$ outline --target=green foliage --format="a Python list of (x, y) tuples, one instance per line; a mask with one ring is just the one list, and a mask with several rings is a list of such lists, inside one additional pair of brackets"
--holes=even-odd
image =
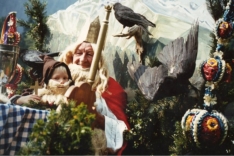
[(176, 128), (174, 134), (172, 136), (174, 145), (171, 145), (169, 148), (169, 149), (171, 153), (171, 155), (174, 155), (185, 154), (189, 153), (194, 145), (191, 143), (190, 139), (185, 136), (181, 127), (181, 126), (180, 122), (176, 122), (175, 125)]
[(91, 138), (92, 132), (91, 125), (95, 118), (95, 115), (88, 112), (87, 106), (83, 103), (76, 107), (76, 102), (70, 101), (68, 105), (62, 103), (62, 109), (61, 113), (58, 113), (53, 110), (50, 113), (46, 122), (42, 120), (38, 120), (36, 124), (34, 125), (33, 130), (30, 136), (29, 141), (26, 146), (22, 147), (18, 153), (18, 155), (89, 155), (93, 154), (93, 148), (91, 142)]
[(18, 95), (20, 95), (33, 84), (31, 83), (33, 82), (27, 81), (23, 82), (20, 82), (18, 85), (16, 93)]
[(224, 10), (226, 6), (229, 1), (230, 0), (206, 0), (206, 2), (207, 8), (211, 15), (214, 19), (215, 21), (222, 17), (222, 16), (224, 12)]
[(148, 155), (161, 154), (165, 155), (170, 154), (168, 149), (170, 145), (173, 141), (171, 136), (175, 129), (174, 123), (182, 118), (184, 112), (180, 110), (183, 106), (182, 101), (182, 95), (175, 97), (170, 97), (155, 101), (151, 102), (145, 99), (142, 94), (138, 91), (136, 94), (136, 99), (128, 103), (127, 108), (127, 115), (129, 116), (129, 120), (131, 131), (125, 133), (125, 139), (128, 140), (129, 144), (126, 154), (144, 154)]
[(42, 110), (56, 110), (57, 106), (57, 105), (42, 104), (37, 102), (31, 101), (28, 102), (30, 103), (21, 104), (21, 106), (29, 107), (32, 108)]
[(228, 83), (224, 83), (226, 82), (220, 84), (218, 89), (217, 90), (217, 94), (218, 92), (217, 96), (218, 106), (220, 107), (216, 108), (220, 110), (220, 111), (224, 111), (223, 110), (227, 104), (228, 104), (234, 101), (234, 83), (233, 78), (234, 80), (234, 74), (232, 74), (232, 81)]
[(44, 48), (44, 47), (46, 36), (49, 32), (48, 25), (47, 27), (46, 21), (47, 23), (46, 9), (46, 5), (47, 5), (45, 1), (43, 3), (39, 0), (29, 0), (29, 2), (27, 2), (24, 4), (25, 8), (25, 14), (27, 14), (29, 18), (29, 20), (27, 21), (23, 20), (19, 20), (17, 21), (19, 25), (24, 27), (27, 32), (25, 41), (29, 41), (34, 43), (33, 47), (29, 47), (28, 49), (35, 49), (41, 51), (46, 51)]

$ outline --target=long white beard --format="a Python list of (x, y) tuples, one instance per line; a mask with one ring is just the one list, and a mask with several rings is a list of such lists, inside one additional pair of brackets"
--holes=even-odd
[[(69, 64), (68, 66), (71, 72), (71, 75), (73, 80), (75, 84), (75, 86), (77, 86), (81, 83), (79, 82), (86, 82), (84, 83), (88, 82), (89, 78), (90, 68), (88, 68), (84, 69), (79, 66), (75, 64)], [(106, 91), (105, 90), (107, 85), (108, 79), (107, 75), (101, 74), (100, 73), (101, 70), (97, 72), (95, 77), (94, 82), (92, 86), (93, 91), (94, 89), (100, 92)]]
[(75, 85), (76, 85), (80, 82), (87, 82), (89, 77), (90, 68), (88, 68), (84, 69), (79, 66), (75, 64), (70, 64), (68, 65), (71, 72), (72, 78), (74, 81)]
[(50, 79), (48, 83), (47, 89), (49, 90), (56, 95), (60, 94), (63, 95), (64, 95), (68, 88), (69, 88), (71, 81), (70, 79), (68, 82), (67, 82), (63, 84), (61, 84), (58, 82), (54, 80)]

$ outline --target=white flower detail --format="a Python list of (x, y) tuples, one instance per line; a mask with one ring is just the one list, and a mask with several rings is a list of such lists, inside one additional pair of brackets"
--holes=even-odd
[(208, 106), (217, 104), (217, 97), (216, 96), (212, 98), (210, 95), (206, 94), (203, 99), (204, 99), (205, 106), (206, 104)]

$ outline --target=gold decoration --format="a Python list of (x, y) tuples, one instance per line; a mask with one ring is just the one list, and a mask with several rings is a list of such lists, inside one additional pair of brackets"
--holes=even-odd
[(91, 43), (97, 43), (98, 36), (100, 29), (101, 25), (100, 27), (100, 22), (99, 17), (96, 17), (92, 23), (91, 23), (89, 28), (87, 38), (86, 36), (86, 41), (90, 42)]
[(35, 95), (38, 95), (38, 89), (41, 88), (42, 88), (38, 83), (38, 79), (37, 81), (36, 79), (35, 84), (34, 86), (30, 86), (30, 89), (34, 89)]
[(106, 36), (108, 28), (108, 23), (110, 22), (108, 22), (112, 6), (111, 8), (111, 6), (107, 6), (105, 7), (106, 11), (106, 15), (101, 27), (101, 29), (99, 33), (97, 44), (97, 48), (95, 49), (94, 50), (95, 53), (94, 54), (93, 59), (90, 70), (88, 82), (89, 84), (93, 84), (98, 67), (98, 65), (102, 51), (104, 48), (105, 43), (106, 39)]
[(213, 67), (217, 66), (217, 62), (216, 59), (212, 58), (211, 58), (207, 60), (207, 64), (212, 67)]
[(207, 124), (207, 128), (211, 131), (217, 130), (219, 126), (217, 121), (218, 120), (214, 118), (210, 118), (209, 120), (208, 118)]

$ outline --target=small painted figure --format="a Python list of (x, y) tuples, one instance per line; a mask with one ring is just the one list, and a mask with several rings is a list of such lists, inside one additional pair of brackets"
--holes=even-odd
[(2, 28), (1, 39), (1, 43), (4, 44), (17, 45), (19, 43), (20, 39), (20, 34), (21, 33), (17, 32), (16, 23), (16, 12), (10, 12), (8, 16), (7, 16), (5, 20)]

